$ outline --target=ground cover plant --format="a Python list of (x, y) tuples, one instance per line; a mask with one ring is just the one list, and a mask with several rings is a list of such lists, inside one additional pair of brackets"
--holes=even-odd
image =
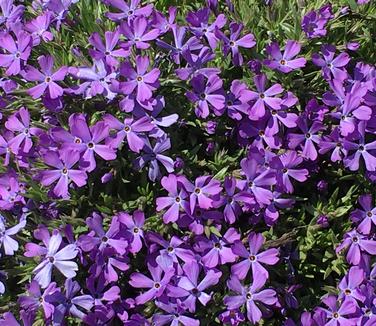
[(376, 4), (371, 0), (326, 1), (258, 0), (175, 0), (138, 1), (114, 0), (0, 0), (0, 325), (186, 325), (233, 325), (376, 326), (376, 101)]

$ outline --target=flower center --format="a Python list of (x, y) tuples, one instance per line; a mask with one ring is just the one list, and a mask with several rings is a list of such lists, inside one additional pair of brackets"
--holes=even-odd
[(306, 133), (305, 136), (305, 138), (309, 139), (310, 137), (311, 139), (311, 134), (310, 133)]
[(107, 236), (103, 236), (101, 240), (101, 241), (105, 243), (106, 242), (108, 241), (108, 237)]
[(235, 42), (234, 41), (230, 41), (229, 44), (232, 48), (233, 47), (235, 46)]
[(359, 241), (358, 237), (354, 236), (352, 239), (353, 242), (358, 242)]
[(67, 168), (64, 167), (62, 170), (62, 174), (66, 175), (68, 172)]
[(221, 245), (218, 241), (217, 243), (215, 243), (214, 247), (218, 249), (222, 248), (221, 247)]
[(178, 202), (182, 202), (181, 201), (180, 197), (176, 197), (175, 200), (175, 202), (180, 203)]
[(283, 65), (287, 64), (286, 63), (286, 62), (283, 58), (281, 61), (280, 59), (280, 64)]
[(288, 169), (287, 168), (283, 168), (282, 172), (283, 170), (283, 173), (287, 173), (288, 171)]
[(126, 132), (129, 132), (131, 130), (130, 126), (126, 125), (124, 128), (125, 133)]
[(79, 138), (77, 138), (73, 141), (77, 144), (81, 143), (81, 139)]
[(161, 287), (160, 282), (159, 284), (158, 282), (154, 284), (154, 286), (157, 290), (158, 289)]
[(16, 52), (15, 56), (16, 58), (20, 58), (21, 55), (20, 52)]
[(94, 143), (92, 142), (90, 142), (87, 144), (88, 148), (92, 149), (94, 147)]
[(169, 246), (167, 249), (167, 251), (171, 253), (171, 251), (172, 253), (174, 249), (173, 248), (173, 247)]
[(258, 96), (262, 99), (266, 98), (265, 97), (265, 94), (263, 93), (262, 93)]
[(249, 182), (248, 183), (248, 187), (252, 188), (251, 187), (253, 186), (253, 182), (251, 181)]
[(106, 56), (110, 55), (110, 53), (111, 52), (107, 51), (105, 53)]
[(141, 82), (143, 80), (142, 76), (137, 76), (137, 78), (136, 78), (138, 82)]
[(137, 233), (136, 234), (139, 232), (139, 228), (135, 227), (133, 230), (133, 233)]
[(344, 290), (345, 295), (350, 295), (351, 294), (351, 290), (349, 289), (345, 289), (345, 292)]
[(264, 130), (260, 130), (258, 133), (259, 136), (262, 137), (266, 134), (265, 133)]
[(256, 256), (254, 255), (250, 255), (249, 258), (250, 261), (255, 261), (256, 260)]
[(48, 256), (48, 259), (50, 263), (54, 263), (55, 260), (54, 257), (50, 256), (49, 258)]
[(194, 190), (195, 194), (200, 194), (201, 193), (201, 189), (199, 188), (197, 188)]
[(339, 315), (339, 313), (338, 312), (334, 312), (333, 315), (333, 317), (334, 319), (338, 319)]
[(358, 149), (360, 151), (364, 151), (364, 149), (365, 149), (363, 145), (360, 145)]
[(199, 292), (197, 288), (193, 288), (195, 289), (192, 289), (192, 294), (197, 295), (198, 293)]
[(246, 299), (248, 300), (252, 299), (252, 295), (249, 291), (246, 295)]
[(46, 84), (47, 83), (51, 82), (51, 77), (47, 76), (45, 79)]
[(201, 93), (200, 96), (200, 97), (203, 101), (206, 97), (206, 94), (205, 93)]
[(371, 211), (368, 211), (367, 214), (368, 217), (372, 217), (372, 215), (373, 215)]
[(272, 115), (276, 115), (277, 113), (277, 111), (276, 110), (272, 110), (271, 113)]

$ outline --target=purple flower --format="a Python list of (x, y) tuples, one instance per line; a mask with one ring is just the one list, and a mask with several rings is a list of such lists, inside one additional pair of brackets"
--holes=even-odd
[(196, 311), (196, 301), (199, 300), (202, 305), (206, 306), (211, 299), (211, 295), (204, 292), (204, 290), (218, 283), (221, 276), (223, 272), (211, 270), (206, 271), (205, 276), (201, 281), (199, 281), (200, 267), (198, 263), (194, 261), (185, 263), (182, 268), (184, 273), (183, 276), (180, 276), (176, 284), (176, 286), (168, 285), (167, 290), (168, 296), (176, 298), (185, 298), (182, 302), (188, 309), (192, 313)]
[(332, 162), (341, 161), (343, 157), (347, 155), (347, 151), (343, 146), (343, 140), (341, 136), (340, 135), (339, 128), (335, 128), (331, 133), (329, 136), (323, 136), (322, 140), (319, 143), (320, 150), (319, 151), (320, 154), (324, 154), (328, 152), (328, 151), (332, 151), (330, 158)]
[(41, 130), (30, 126), (30, 115), (28, 110), (22, 107), (19, 111), (9, 117), (5, 124), (5, 127), (13, 132), (19, 133), (9, 141), (9, 147), (13, 153), (17, 153), (21, 151), (27, 154), (31, 149), (33, 145), (31, 136), (37, 136)]
[(265, 116), (265, 106), (269, 107), (274, 110), (279, 110), (281, 107), (282, 100), (275, 96), (283, 92), (283, 87), (279, 84), (275, 84), (266, 90), (265, 91), (266, 81), (266, 77), (263, 73), (254, 77), (254, 81), (257, 91), (258, 92), (247, 90), (243, 91), (241, 95), (240, 100), (245, 102), (252, 101), (253, 103), (249, 111), (249, 118), (252, 120), (258, 120)]
[(233, 310), (237, 309), (246, 304), (247, 316), (248, 320), (255, 324), (262, 319), (262, 312), (258, 305), (273, 305), (278, 302), (277, 296), (275, 291), (271, 289), (267, 289), (261, 290), (265, 283), (265, 279), (256, 276), (253, 282), (250, 286), (243, 286), (239, 280), (236, 276), (232, 276), (228, 282), (227, 280), (227, 285), (229, 289), (236, 293), (236, 295), (232, 296), (229, 295), (224, 297), (224, 302), (228, 309)]
[(350, 215), (353, 222), (359, 223), (357, 229), (362, 233), (366, 235), (370, 234), (371, 230), (372, 224), (376, 225), (376, 207), (372, 203), (372, 197), (370, 194), (366, 194), (360, 196), (358, 200), (359, 204), (362, 206), (363, 210), (359, 209), (355, 209)]
[(279, 253), (278, 249), (272, 248), (259, 253), (260, 250), (265, 240), (262, 234), (251, 233), (248, 238), (249, 250), (247, 250), (241, 241), (236, 241), (232, 248), (234, 254), (241, 257), (245, 259), (238, 263), (234, 264), (231, 268), (231, 273), (241, 280), (245, 279), (250, 268), (252, 268), (252, 273), (253, 279), (260, 278), (264, 278), (265, 280), (269, 277), (269, 273), (261, 264), (273, 265), (280, 261), (278, 257)]
[(225, 102), (228, 116), (233, 119), (240, 121), (243, 118), (242, 113), (248, 116), (249, 107), (248, 100), (244, 98), (243, 93), (247, 91), (247, 87), (245, 83), (243, 83), (238, 80), (233, 80), (231, 84), (230, 90), (231, 91), (227, 92)]
[(174, 39), (174, 45), (171, 45), (159, 39), (156, 40), (156, 44), (160, 47), (169, 50), (171, 56), (176, 64), (181, 64), (181, 58), (183, 51), (195, 51), (201, 49), (202, 45), (196, 37), (192, 37), (185, 41), (187, 28), (183, 26), (178, 26), (174, 24), (171, 27)]
[(117, 28), (114, 32), (108, 31), (105, 32), (105, 45), (103, 42), (99, 33), (95, 32), (90, 36), (89, 40), (90, 44), (96, 49), (89, 49), (89, 53), (95, 60), (99, 61), (104, 60), (108, 65), (113, 67), (118, 66), (119, 62), (116, 58), (120, 57), (124, 58), (129, 56), (129, 50), (121, 48), (119, 49), (114, 49), (117, 45), (120, 38), (120, 32)]
[(134, 19), (130, 21), (123, 21), (120, 27), (120, 31), (126, 36), (127, 40), (126, 44), (130, 47), (134, 45), (138, 49), (146, 49), (150, 47), (149, 41), (154, 40), (159, 36), (160, 32), (158, 29), (149, 29), (150, 25), (147, 19), (143, 16), (139, 16)]
[(227, 263), (234, 262), (237, 257), (233, 252), (230, 247), (234, 242), (240, 240), (240, 234), (233, 228), (229, 228), (224, 235), (220, 238), (212, 233), (210, 239), (208, 239), (205, 237), (197, 237), (196, 239), (197, 247), (194, 249), (202, 254), (201, 260), (204, 266), (208, 268), (213, 268), (219, 265), (223, 265)]
[(190, 209), (192, 215), (193, 213), (197, 202), (200, 208), (207, 209), (212, 208), (214, 203), (215, 197), (219, 195), (222, 189), (220, 182), (214, 179), (209, 176), (201, 176), (196, 178), (194, 186), (191, 182), (185, 182), (184, 185), (185, 189), (190, 193)]
[(48, 55), (46, 56), (41, 56), (37, 59), (41, 69), (40, 71), (33, 67), (29, 65), (26, 66), (25, 71), (21, 74), (26, 80), (31, 81), (36, 81), (40, 82), (38, 85), (33, 87), (28, 90), (28, 94), (32, 96), (35, 100), (40, 97), (48, 90), (48, 94), (51, 99), (55, 99), (63, 95), (63, 88), (55, 82), (64, 80), (68, 70), (67, 66), (60, 67), (57, 71), (53, 72), (54, 60), (52, 56)]
[(31, 49), (31, 38), (29, 34), (23, 31), (21, 31), (16, 34), (17, 39), (16, 42), (10, 34), (6, 34), (0, 37), (1, 47), (8, 52), (5, 54), (0, 54), (0, 67), (7, 67), (6, 74), (9, 75), (16, 75), (20, 73), (21, 69), (21, 64), (25, 63), (28, 59), (30, 55)]
[(172, 302), (164, 303), (160, 301), (156, 302), (157, 306), (166, 313), (164, 314), (159, 313), (155, 313), (152, 318), (153, 322), (156, 326), (161, 326), (170, 323), (171, 326), (179, 325), (179, 323), (185, 326), (200, 326), (200, 321), (187, 316), (186, 315), (185, 308), (182, 307), (181, 302), (177, 299), (177, 304)]
[(364, 159), (365, 166), (367, 171), (372, 171), (370, 172), (376, 171), (376, 157), (369, 152), (376, 149), (376, 141), (371, 142), (366, 144), (363, 136), (358, 142), (353, 142), (348, 140), (344, 140), (344, 145), (345, 150), (349, 152), (354, 152), (348, 155), (344, 160), (344, 165), (352, 171), (356, 171), (359, 170), (360, 158)]
[[(144, 212), (138, 210), (133, 213), (133, 216), (122, 212), (118, 214), (118, 218), (120, 223), (126, 226), (128, 233), (129, 238), (128, 242), (130, 246), (129, 250), (131, 253), (135, 253), (139, 252), (142, 248), (142, 240), (144, 237), (144, 233), (143, 228), (145, 220)], [(125, 238), (128, 239), (128, 237)]]
[(93, 212), (93, 216), (86, 219), (86, 222), (92, 231), (87, 235), (82, 235), (79, 239), (78, 244), (84, 251), (89, 252), (96, 248), (100, 251), (102, 251), (106, 248), (111, 248), (120, 255), (124, 255), (126, 251), (128, 246), (128, 242), (121, 236), (120, 229), (120, 225), (119, 218), (115, 216), (112, 218), (111, 223), (106, 233), (103, 228), (103, 223), (101, 215)]
[(354, 230), (348, 232), (344, 235), (344, 239), (342, 243), (335, 249), (337, 253), (341, 251), (346, 248), (348, 248), (346, 259), (350, 264), (357, 265), (361, 262), (362, 254), (367, 253), (372, 255), (376, 255), (376, 241), (372, 240), (365, 236), (358, 233)]
[(46, 288), (51, 282), (52, 271), (53, 267), (57, 268), (66, 278), (72, 278), (76, 276), (76, 272), (78, 269), (78, 264), (70, 260), (73, 259), (77, 256), (78, 252), (76, 245), (72, 244), (64, 246), (60, 249), (62, 242), (62, 237), (58, 230), (54, 230), (45, 247), (40, 246), (32, 243), (27, 243), (25, 247), (26, 251), (24, 255), (28, 257), (39, 256), (45, 256), (39, 265), (34, 268), (33, 273), (36, 273), (34, 279), (40, 284), (42, 288)]
[(25, 29), (29, 32), (31, 33), (33, 40), (33, 46), (36, 46), (40, 44), (41, 40), (41, 39), (45, 42), (49, 42), (53, 40), (53, 34), (49, 31), (50, 24), (53, 18), (53, 15), (51, 11), (47, 11), (42, 14), (43, 15), (38, 16), (25, 24)]
[(107, 99), (111, 100), (117, 95), (111, 89), (112, 82), (113, 82), (117, 74), (109, 71), (102, 60), (94, 61), (92, 68), (86, 67), (78, 67), (80, 68), (72, 67), (69, 68), (69, 73), (76, 78), (85, 81), (77, 86), (79, 87), (73, 87), (65, 92), (76, 94), (83, 94), (85, 99), (90, 99), (95, 96), (100, 95), (104, 95)]
[(136, 88), (137, 97), (137, 101), (142, 102), (149, 100), (153, 96), (152, 92), (159, 86), (158, 80), (160, 73), (159, 69), (155, 68), (148, 72), (147, 71), (150, 62), (148, 56), (136, 56), (136, 70), (134, 70), (130, 63), (126, 62), (122, 65), (119, 72), (129, 80), (122, 83), (121, 86), (122, 91), (126, 94), (131, 94)]
[(363, 282), (365, 278), (365, 274), (363, 270), (357, 266), (352, 266), (348, 273), (340, 282), (338, 286), (341, 291), (339, 298), (341, 300), (350, 301), (357, 305), (357, 300), (361, 302), (365, 302), (365, 297), (362, 293), (359, 287)]
[(223, 110), (225, 105), (225, 98), (223, 94), (222, 88), (223, 82), (218, 76), (214, 75), (209, 76), (206, 82), (204, 75), (199, 75), (192, 78), (191, 83), (194, 91), (188, 91), (186, 95), (191, 102), (195, 104), (195, 112), (198, 117), (207, 118), (210, 112), (208, 108), (212, 108), (215, 114), (219, 115), (223, 114)]
[(153, 9), (153, 5), (149, 4), (143, 7), (139, 7), (141, 0), (131, 0), (129, 4), (123, 0), (107, 0), (106, 3), (111, 6), (119, 10), (121, 12), (106, 12), (106, 16), (113, 21), (120, 22), (126, 19), (129, 21), (139, 16), (143, 16), (147, 17), (151, 14)]
[(135, 160), (135, 166), (140, 169), (144, 167), (149, 161), (150, 165), (148, 173), (149, 179), (153, 181), (161, 177), (161, 174), (159, 164), (160, 163), (164, 166), (168, 173), (172, 173), (174, 170), (174, 161), (169, 157), (165, 155), (160, 154), (171, 148), (171, 144), (170, 139), (165, 136), (165, 137), (158, 138), (153, 148), (149, 141), (146, 137), (144, 140), (145, 145), (143, 149), (144, 149), (145, 153)]
[(21, 19), (23, 15), (25, 9), (25, 5), (15, 5), (13, 0), (3, 0), (1, 1), (0, 2), (0, 6), (2, 15), (0, 15), (0, 25), (5, 24), (7, 28), (13, 27), (16, 23), (20, 22)]
[(282, 54), (278, 43), (274, 42), (266, 47), (266, 51), (271, 57), (271, 59), (264, 60), (264, 64), (270, 68), (274, 70), (275, 69), (284, 73), (288, 73), (294, 70), (304, 67), (306, 63), (306, 59), (302, 57), (293, 59), (296, 55), (298, 55), (301, 49), (301, 46), (298, 41), (288, 40), (286, 44), (285, 50), (283, 54)]
[(83, 321), (86, 316), (86, 312), (90, 310), (94, 305), (94, 300), (92, 296), (85, 294), (77, 295), (80, 290), (79, 283), (68, 278), (65, 282), (65, 295), (57, 291), (53, 293), (46, 296), (46, 300), (47, 300), (55, 304), (56, 306), (54, 310), (54, 323), (61, 324), (65, 320), (67, 315), (71, 315), (78, 318)]
[(56, 286), (55, 282), (50, 283), (47, 287), (42, 293), (39, 285), (37, 281), (32, 281), (28, 287), (27, 292), (28, 290), (28, 296), (24, 295), (20, 296), (18, 300), (19, 304), (30, 313), (36, 313), (42, 306), (44, 314), (46, 319), (49, 319), (52, 315), (55, 309), (54, 305), (46, 300), (47, 296), (59, 290)]
[(310, 11), (303, 17), (301, 25), (303, 30), (308, 38), (317, 38), (325, 36), (327, 34), (326, 25), (329, 20), (333, 18), (331, 4), (327, 4), (316, 11)]
[(350, 59), (349, 55), (344, 52), (340, 53), (336, 58), (335, 56), (336, 48), (332, 45), (323, 45), (321, 50), (323, 57), (316, 53), (312, 55), (312, 62), (316, 65), (322, 68), (322, 72), (324, 77), (329, 80), (333, 78), (337, 80), (342, 80), (346, 79), (348, 75), (346, 70), (343, 68), (349, 63)]
[(85, 171), (90, 172), (94, 170), (96, 166), (96, 162), (94, 153), (98, 154), (103, 160), (112, 160), (116, 158), (115, 150), (108, 145), (102, 144), (101, 143), (105, 138), (109, 136), (109, 128), (105, 122), (101, 121), (97, 123), (89, 128), (84, 115), (75, 113), (69, 117), (69, 124), (72, 135), (61, 128), (52, 129), (53, 137), (57, 140), (63, 142), (63, 151), (68, 149), (77, 151), (83, 156), (81, 156), (84, 166)]
[(242, 170), (246, 177), (246, 181), (242, 181), (239, 183), (243, 184), (243, 190), (247, 191), (253, 194), (256, 200), (261, 204), (270, 204), (271, 200), (273, 197), (272, 192), (267, 188), (274, 184), (276, 180), (274, 171), (268, 170), (260, 171), (257, 160), (253, 159), (244, 158), (240, 164)]
[(150, 289), (145, 292), (137, 296), (135, 300), (137, 305), (144, 304), (144, 303), (159, 297), (163, 295), (168, 284), (173, 275), (175, 274), (174, 269), (170, 268), (171, 269), (163, 270), (158, 264), (155, 268), (151, 263), (148, 263), (148, 268), (153, 279), (151, 279), (143, 274), (139, 273), (135, 273), (131, 274), (129, 283), (132, 287), (139, 288), (145, 288)]
[(157, 207), (157, 211), (160, 211), (164, 209), (168, 208), (166, 212), (164, 213), (163, 218), (164, 223), (168, 223), (177, 221), (179, 217), (181, 211), (189, 212), (190, 208), (189, 204), (189, 200), (187, 200), (188, 194), (184, 189), (182, 184), (181, 179), (173, 174), (171, 174), (162, 178), (161, 183), (162, 187), (168, 191), (168, 197), (158, 197), (156, 200)]
[(251, 48), (255, 46), (256, 42), (255, 41), (254, 35), (250, 33), (240, 38), (239, 38), (241, 33), (243, 29), (243, 24), (238, 24), (234, 22), (231, 22), (229, 27), (230, 29), (230, 37), (227, 37), (224, 33), (217, 29), (215, 33), (219, 39), (223, 41), (223, 47), (224, 55), (227, 56), (231, 51), (233, 64), (236, 66), (243, 64), (243, 58), (239, 50), (239, 47), (247, 48)]
[(217, 29), (221, 29), (226, 23), (226, 18), (224, 14), (220, 14), (216, 17), (215, 21), (211, 24), (209, 24), (210, 10), (209, 8), (202, 8), (195, 12), (189, 12), (186, 18), (186, 20), (189, 24), (192, 31), (195, 36), (199, 38), (204, 37), (206, 38), (211, 48), (215, 49), (217, 45), (218, 39), (215, 32)]
[(51, 167), (56, 169), (45, 170), (41, 172), (39, 176), (41, 184), (45, 186), (49, 186), (57, 180), (59, 180), (53, 189), (54, 194), (59, 197), (68, 198), (69, 196), (68, 188), (71, 181), (79, 187), (84, 186), (87, 182), (87, 176), (86, 172), (78, 169), (73, 169), (74, 165), (79, 161), (80, 157), (79, 153), (74, 151), (64, 151), (56, 152), (50, 151), (43, 155), (43, 159), (44, 163)]
[(238, 326), (241, 323), (245, 321), (245, 317), (243, 313), (238, 309), (234, 310), (228, 310), (224, 312), (219, 315), (219, 320), (226, 325)]
[(318, 144), (320, 142), (321, 138), (317, 133), (325, 128), (322, 123), (318, 121), (314, 121), (309, 128), (307, 123), (308, 123), (307, 119), (302, 116), (301, 115), (297, 123), (299, 128), (303, 134), (292, 133), (288, 134), (289, 146), (291, 149), (295, 149), (299, 146), (303, 147), (302, 155), (306, 158), (311, 160), (315, 161), (318, 155), (317, 150), (314, 144)]
[(144, 140), (138, 135), (150, 131), (155, 128), (155, 125), (150, 121), (149, 117), (145, 116), (137, 120), (130, 118), (126, 118), (123, 123), (110, 114), (108, 114), (104, 116), (105, 123), (112, 129), (118, 131), (115, 138), (109, 143), (115, 148), (119, 147), (122, 142), (126, 138), (130, 149), (134, 152), (139, 153), (144, 146)]
[(14, 252), (18, 250), (19, 247), (18, 242), (11, 237), (12, 236), (16, 234), (22, 229), (26, 226), (26, 218), (22, 217), (19, 223), (10, 228), (6, 229), (5, 223), (5, 219), (1, 214), (0, 216), (0, 247), (3, 247), (5, 255), (14, 255)]
[(288, 193), (293, 193), (294, 189), (292, 184), (290, 178), (292, 178), (300, 182), (304, 182), (307, 178), (309, 173), (307, 169), (296, 169), (296, 167), (303, 162), (303, 158), (299, 156), (295, 151), (287, 151), (287, 152), (279, 156), (282, 166), (280, 171), (277, 175), (278, 184), (282, 184), (285, 189)]
[(353, 324), (351, 318), (346, 317), (356, 311), (356, 305), (353, 304), (353, 302), (345, 300), (342, 304), (338, 303), (337, 297), (331, 294), (322, 300), (326, 306), (327, 305), (328, 309), (319, 307), (318, 310), (324, 312), (326, 317), (326, 325), (335, 325), (344, 326)]

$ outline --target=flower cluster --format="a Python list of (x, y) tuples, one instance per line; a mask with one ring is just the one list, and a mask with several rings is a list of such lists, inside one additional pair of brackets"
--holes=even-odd
[[(193, 6), (178, 8), (157, 2), (134, 0), (42, 0), (23, 2), (0, 0), (0, 294), (4, 300), (0, 325), (144, 325), (245, 325), (267, 323), (290, 326), (376, 325), (376, 209), (372, 198), (376, 172), (376, 71), (374, 54), (367, 45), (372, 31), (366, 24), (374, 7), (366, 1), (351, 2), (351, 8), (329, 3), (303, 11), (292, 3), (289, 9), (271, 1), (260, 1), (258, 23), (248, 16), (247, 9), (234, 2), (211, 0)], [(364, 34), (343, 45), (340, 35), (348, 31)]]

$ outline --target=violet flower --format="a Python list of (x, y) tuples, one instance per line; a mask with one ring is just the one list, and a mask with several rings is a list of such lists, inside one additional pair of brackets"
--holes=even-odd
[(139, 7), (141, 0), (131, 0), (130, 3), (123, 0), (107, 0), (106, 3), (111, 6), (119, 10), (121, 12), (107, 12), (105, 16), (114, 21), (119, 22), (125, 20), (129, 21), (139, 16), (143, 16), (147, 17), (151, 14), (153, 9), (153, 5), (149, 4), (142, 7)]
[(355, 209), (350, 215), (352, 221), (360, 224), (356, 228), (362, 233), (369, 236), (373, 224), (376, 225), (376, 207), (372, 203), (372, 197), (370, 194), (366, 194), (360, 196), (358, 200), (359, 203), (364, 210), (359, 209)]
[(51, 279), (53, 267), (57, 268), (66, 278), (72, 278), (76, 276), (76, 272), (78, 269), (78, 264), (70, 260), (75, 258), (78, 253), (76, 245), (72, 244), (67, 245), (60, 249), (62, 242), (62, 237), (58, 230), (54, 230), (51, 237), (48, 242), (46, 247), (39, 246), (28, 242), (25, 247), (26, 249), (25, 256), (29, 257), (40, 256), (45, 256), (39, 265), (34, 268), (33, 273), (36, 274), (34, 278), (41, 286), (42, 288), (46, 288), (51, 283)]
[(38, 85), (28, 89), (28, 94), (35, 99), (40, 98), (45, 92), (47, 89), (47, 93), (51, 99), (55, 99), (63, 95), (64, 89), (55, 82), (64, 80), (68, 70), (69, 69), (65, 66), (60, 67), (57, 71), (53, 71), (54, 60), (52, 56), (49, 55), (45, 56), (41, 56), (37, 59), (40, 66), (41, 71), (29, 65), (27, 65), (24, 72), (22, 72), (22, 76), (28, 81), (35, 81), (40, 82)]
[(195, 112), (197, 116), (203, 118), (207, 118), (210, 112), (208, 108), (212, 108), (215, 114), (219, 115), (223, 114), (223, 110), (225, 103), (225, 98), (222, 91), (222, 87), (223, 83), (221, 79), (215, 75), (210, 75), (206, 82), (204, 75), (199, 75), (191, 79), (191, 84), (194, 90), (195, 91), (188, 91), (186, 94), (187, 98), (193, 103), (195, 103)]
[(136, 297), (135, 301), (137, 305), (143, 304), (151, 300), (159, 297), (163, 295), (168, 284), (173, 275), (175, 274), (174, 269), (170, 269), (164, 270), (159, 266), (154, 267), (152, 264), (148, 263), (148, 268), (153, 279), (151, 279), (143, 274), (139, 273), (135, 273), (131, 274), (129, 283), (132, 287), (139, 288), (145, 288), (150, 289)]
[(200, 267), (198, 263), (194, 261), (185, 263), (182, 268), (184, 273), (183, 276), (180, 276), (175, 286), (169, 284), (167, 288), (167, 293), (169, 297), (178, 298), (184, 298), (182, 302), (184, 305), (192, 313), (196, 311), (196, 301), (198, 300), (202, 305), (206, 306), (211, 299), (211, 294), (207, 294), (204, 290), (218, 283), (221, 276), (223, 272), (212, 270), (208, 270), (205, 274), (204, 278), (199, 282)]
[(179, 217), (181, 210), (189, 213), (190, 207), (188, 197), (188, 193), (184, 189), (179, 177), (173, 174), (171, 174), (162, 178), (161, 183), (162, 187), (168, 191), (168, 197), (158, 197), (156, 200), (157, 208), (157, 212), (168, 208), (163, 215), (163, 219), (164, 223), (168, 223), (177, 221)]
[(352, 266), (346, 276), (341, 280), (338, 286), (341, 291), (339, 298), (340, 300), (349, 301), (353, 302), (354, 305), (358, 305), (356, 301), (364, 302), (366, 297), (362, 293), (359, 287), (365, 279), (365, 274), (363, 270), (357, 266)]
[(275, 265), (279, 261), (278, 257), (279, 253), (278, 249), (274, 248), (268, 249), (262, 252), (259, 252), (265, 240), (262, 234), (251, 233), (248, 238), (249, 250), (247, 250), (241, 241), (236, 241), (232, 248), (234, 254), (241, 257), (245, 259), (235, 264), (231, 267), (231, 273), (241, 280), (245, 279), (247, 275), (250, 268), (252, 269), (252, 273), (253, 279), (259, 278), (263, 278), (266, 280), (269, 276), (268, 271), (264, 268), (262, 264), (271, 265)]
[(5, 219), (1, 214), (0, 216), (0, 248), (3, 247), (5, 255), (14, 255), (14, 252), (18, 250), (19, 246), (17, 241), (12, 238), (11, 236), (15, 235), (22, 229), (26, 226), (26, 218), (24, 217), (21, 218), (18, 224), (14, 225), (14, 226), (7, 229), (6, 230)]
[(137, 210), (133, 214), (133, 216), (123, 212), (121, 212), (117, 215), (120, 223), (126, 226), (129, 236), (129, 240), (128, 237), (125, 237), (130, 246), (129, 250), (131, 253), (135, 253), (139, 252), (142, 248), (142, 240), (144, 237), (144, 232), (143, 228), (145, 220), (144, 212)]
[(65, 198), (69, 198), (68, 188), (71, 181), (77, 186), (81, 187), (87, 184), (87, 176), (86, 172), (78, 169), (73, 169), (74, 165), (79, 161), (80, 157), (79, 153), (74, 151), (65, 151), (60, 151), (60, 153), (50, 151), (43, 155), (43, 162), (47, 165), (56, 169), (53, 169), (41, 171), (39, 176), (41, 184), (44, 186), (49, 186), (57, 180), (58, 181), (53, 189), (54, 194), (59, 197)]
[(327, 305), (328, 309), (319, 307), (318, 310), (324, 312), (326, 317), (326, 324), (344, 326), (352, 324), (352, 319), (346, 316), (350, 315), (356, 311), (356, 306), (350, 301), (344, 301), (342, 304), (338, 302), (336, 296), (330, 295), (323, 299), (324, 304)]
[(31, 51), (31, 38), (28, 33), (23, 31), (19, 31), (16, 35), (16, 42), (10, 34), (7, 34), (0, 36), (1, 47), (8, 52), (4, 54), (0, 54), (0, 66), (7, 68), (6, 73), (8, 75), (15, 75), (19, 74), (21, 70), (21, 66), (27, 61), (30, 55)]
[(36, 46), (40, 44), (41, 40), (41, 39), (45, 42), (49, 42), (53, 40), (53, 33), (49, 31), (49, 29), (51, 22), (53, 18), (53, 15), (51, 11), (47, 11), (42, 14), (43, 15), (38, 16), (34, 19), (31, 20), (25, 24), (25, 28), (31, 35), (33, 39), (33, 46)]
[(245, 304), (246, 305), (247, 315), (248, 320), (254, 324), (261, 320), (262, 316), (262, 312), (256, 303), (263, 305), (273, 305), (278, 302), (277, 296), (275, 291), (271, 289), (267, 289), (261, 290), (265, 283), (265, 278), (260, 278), (256, 276), (253, 282), (250, 286), (243, 286), (239, 280), (236, 276), (232, 276), (230, 280), (227, 281), (227, 285), (229, 289), (236, 293), (236, 295), (228, 295), (224, 297), (224, 302), (228, 309), (234, 310), (239, 308)]
[(137, 101), (142, 102), (148, 100), (153, 96), (152, 92), (159, 86), (158, 80), (160, 73), (159, 69), (155, 68), (148, 72), (147, 71), (150, 62), (148, 56), (136, 56), (136, 71), (129, 62), (125, 62), (120, 68), (121, 75), (125, 76), (128, 80), (122, 83), (121, 86), (122, 91), (126, 94), (131, 94), (136, 88), (137, 97)]
[(266, 47), (266, 51), (269, 55), (272, 58), (264, 60), (264, 64), (270, 68), (274, 70), (278, 70), (284, 73), (288, 73), (294, 70), (304, 67), (306, 63), (306, 59), (302, 57), (296, 58), (294, 59), (299, 53), (301, 49), (301, 45), (296, 41), (288, 40), (283, 54), (282, 54), (278, 43), (274, 42)]

